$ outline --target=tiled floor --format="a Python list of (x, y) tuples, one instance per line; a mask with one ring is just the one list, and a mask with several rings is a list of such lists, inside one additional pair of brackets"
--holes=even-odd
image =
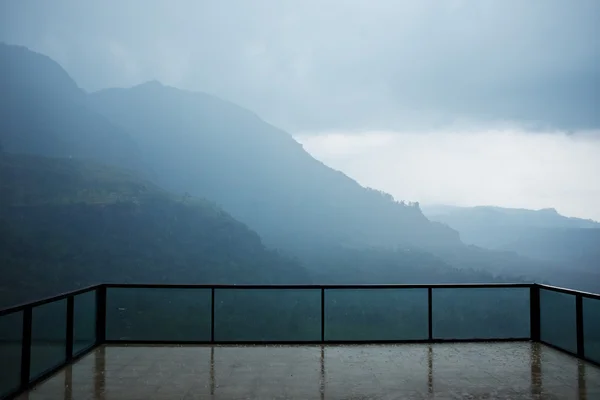
[(79, 400), (198, 399), (471, 399), (600, 399), (600, 369), (542, 345), (524, 343), (489, 343), (341, 346), (237, 346), (102, 347), (39, 385), (30, 393), (18, 399)]

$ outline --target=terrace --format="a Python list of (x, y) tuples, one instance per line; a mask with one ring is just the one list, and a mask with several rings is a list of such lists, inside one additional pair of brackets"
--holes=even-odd
[(414, 285), (239, 286), (219, 285), (132, 285), (103, 284), (0, 311), (0, 359), (4, 362), (0, 379), (0, 398), (37, 399), (245, 399), (249, 398), (330, 399), (491, 398), (522, 399), (600, 398), (600, 295), (534, 284)]

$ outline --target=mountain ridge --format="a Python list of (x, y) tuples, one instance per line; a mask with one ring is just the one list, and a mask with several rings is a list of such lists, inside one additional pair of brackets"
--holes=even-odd
[(0, 97), (0, 142), (5, 152), (23, 153), (55, 157), (93, 159), (140, 172), (151, 170), (144, 162), (136, 144), (127, 133), (113, 124), (105, 117), (86, 106), (87, 95), (58, 63), (46, 56), (23, 47), (4, 44), (0, 44), (0, 92), (7, 95)]
[[(428, 220), (419, 207), (396, 202), (390, 194), (363, 187), (354, 180), (316, 160), (289, 134), (261, 120), (255, 113), (208, 94), (181, 90), (152, 82), (127, 89), (108, 89), (86, 95), (80, 107), (108, 124), (110, 130), (134, 145), (133, 159), (140, 175), (172, 196), (151, 204), (173, 206), (173, 201), (193, 197), (207, 198), (251, 230), (265, 246), (285, 251), (307, 267), (310, 276), (329, 282), (340, 281), (356, 283), (372, 282), (424, 283), (447, 279), (451, 281), (495, 281), (503, 276), (522, 277), (526, 280), (543, 280), (545, 271), (556, 267), (550, 263), (540, 263), (507, 251), (491, 251), (462, 244), (457, 231), (441, 223)], [(116, 159), (106, 156), (111, 147), (102, 147), (105, 151), (75, 154), (73, 159), (89, 159), (124, 168)], [(126, 201), (118, 201), (119, 196), (112, 197), (111, 207), (136, 209), (137, 194)], [(55, 116), (49, 121), (65, 128), (74, 128), (62, 120), (72, 118), (68, 113)], [(90, 203), (79, 209), (77, 204), (63, 204), (65, 213), (70, 209), (91, 212)], [(41, 108), (31, 107), (25, 116), (35, 119)], [(34, 128), (31, 133), (45, 138), (47, 131)], [(26, 118), (20, 118), (21, 131), (28, 127)], [(149, 219), (157, 221), (155, 212), (160, 210), (150, 209)], [(83, 121), (96, 128), (97, 118)], [(68, 142), (77, 129), (61, 137)], [(89, 190), (85, 195), (95, 198), (98, 194)], [(115, 143), (121, 154), (129, 154)], [(58, 157), (71, 161), (63, 152)], [(131, 190), (124, 186), (115, 192)], [(3, 130), (4, 137), (14, 134)], [(6, 150), (13, 154), (15, 147)], [(44, 156), (58, 156), (52, 152)], [(178, 201), (177, 207), (185, 209)]]
[[(215, 200), (236, 217), (254, 228), (268, 241), (279, 247), (289, 245), (280, 239), (283, 235), (293, 239), (288, 241), (312, 243), (314, 238), (352, 245), (414, 246), (428, 248), (434, 241), (439, 246), (460, 245), (456, 232), (428, 220), (418, 208), (400, 205), (385, 194), (362, 187), (356, 181), (316, 160), (289, 134), (263, 121), (251, 111), (235, 112), (243, 108), (201, 92), (192, 92), (155, 84), (143, 84), (127, 89), (107, 89), (89, 94), (92, 107), (115, 123), (127, 129), (167, 176), (184, 176), (187, 171), (194, 170), (199, 172), (190, 180), (158, 177), (158, 181), (177, 192), (186, 191)], [(168, 157), (167, 152), (181, 154), (177, 160)], [(217, 171), (213, 176), (203, 175), (203, 171)], [(318, 204), (321, 210), (310, 209), (310, 204)], [(201, 160), (194, 158), (194, 152), (203, 156)], [(240, 194), (233, 195), (231, 188), (236, 188)]]
[[(441, 205), (428, 205), (422, 206), (423, 212), (429, 217), (434, 219), (437, 217), (442, 220), (442, 216), (460, 213), (472, 213), (476, 212), (489, 213), (498, 213), (496, 215), (505, 217), (516, 216), (527, 218), (528, 217), (537, 216), (541, 218), (545, 217), (550, 220), (545, 221), (547, 226), (556, 226), (560, 221), (562, 226), (600, 228), (600, 222), (594, 220), (589, 218), (569, 217), (561, 214), (554, 208), (526, 209), (528, 208), (514, 208), (488, 205), (468, 206), (453, 206), (439, 204)], [(528, 222), (530, 226), (532, 222), (531, 218)], [(517, 221), (510, 221), (514, 223)]]

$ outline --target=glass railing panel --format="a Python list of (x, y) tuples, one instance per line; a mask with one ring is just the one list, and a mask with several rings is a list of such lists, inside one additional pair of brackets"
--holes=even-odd
[(433, 339), (493, 339), (530, 338), (530, 303), (529, 288), (445, 288), (443, 289), (433, 289), (432, 298), (432, 311)]
[(0, 317), (0, 362), (3, 364), (0, 367), (0, 398), (18, 389), (20, 382), (20, 372), (21, 362), (22, 340), (23, 312), (15, 312)]
[(31, 352), (30, 379), (33, 380), (51, 369), (56, 367), (65, 362), (66, 358), (66, 330), (67, 300), (63, 299), (32, 308), (32, 331)]
[(584, 343), (585, 357), (596, 362), (600, 363), (600, 299), (583, 298), (583, 315), (584, 337)]
[(90, 291), (74, 296), (73, 346), (73, 353), (74, 355), (94, 345), (96, 340), (96, 290)]
[(137, 341), (210, 341), (211, 289), (165, 288), (109, 288), (107, 289), (106, 322), (106, 340)]
[(576, 314), (576, 300), (574, 295), (544, 289), (540, 289), (540, 336), (541, 340), (550, 344), (571, 352), (576, 353), (577, 349)]
[(427, 289), (395, 289), (383, 288), (381, 289), (329, 289), (325, 291), (325, 340), (340, 341), (416, 340), (423, 340), (428, 338), (428, 296)]
[(320, 304), (320, 289), (217, 289), (215, 293), (215, 341), (316, 341), (320, 340), (321, 329)]

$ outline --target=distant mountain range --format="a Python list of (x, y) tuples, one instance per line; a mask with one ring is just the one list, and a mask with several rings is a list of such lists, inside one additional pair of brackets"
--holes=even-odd
[(451, 225), (456, 224), (473, 225), (484, 225), (492, 227), (502, 226), (521, 227), (550, 228), (600, 228), (600, 223), (589, 219), (584, 219), (564, 216), (558, 213), (555, 209), (551, 208), (536, 210), (513, 208), (506, 208), (494, 206), (485, 206), (465, 207), (442, 205), (428, 205), (420, 207), (428, 218), (437, 220)]
[(600, 223), (591, 220), (561, 216), (555, 209), (527, 210), (485, 206), (474, 207), (431, 206), (422, 208), (429, 219), (443, 223), (458, 231), (462, 240), (466, 243), (485, 248), (513, 252), (526, 257), (564, 266), (565, 274), (582, 277), (587, 275), (582, 272), (593, 274), (593, 281), (600, 282)]
[[(542, 240), (542, 236), (548, 239), (554, 235), (565, 238), (570, 235), (584, 241), (580, 244), (588, 244), (583, 237), (593, 237), (600, 232), (600, 223), (587, 219), (574, 218), (562, 216), (554, 209), (529, 210), (523, 209), (504, 208), (491, 206), (465, 207), (447, 206), (424, 206), (423, 211), (429, 219), (445, 224), (458, 231), (463, 242), (486, 248), (497, 249), (515, 249), (522, 245), (522, 241)], [(576, 242), (568, 244), (576, 247)]]
[[(6, 222), (1, 233), (11, 244), (2, 248), (3, 268), (11, 271), (13, 282), (23, 278), (23, 271), (70, 271), (54, 279), (94, 280), (107, 275), (130, 280), (174, 280), (191, 278), (196, 281), (377, 282), (413, 283), (543, 279), (560, 277), (559, 265), (523, 257), (502, 247), (492, 250), (466, 245), (459, 238), (460, 230), (446, 221), (428, 219), (419, 207), (396, 202), (390, 195), (360, 186), (357, 182), (314, 159), (287, 133), (273, 127), (248, 110), (206, 94), (180, 90), (151, 82), (128, 89), (111, 89), (89, 94), (82, 91), (59, 65), (47, 57), (16, 46), (0, 45), (0, 89), (4, 93), (0, 105), (0, 145), (4, 149), (0, 207)], [(101, 260), (109, 260), (112, 249), (120, 249), (114, 265), (119, 274), (102, 274)], [(267, 247), (276, 248), (287, 255), (265, 249), (261, 237)], [(86, 265), (77, 271), (63, 266)], [(53, 228), (63, 233), (53, 236)]]

